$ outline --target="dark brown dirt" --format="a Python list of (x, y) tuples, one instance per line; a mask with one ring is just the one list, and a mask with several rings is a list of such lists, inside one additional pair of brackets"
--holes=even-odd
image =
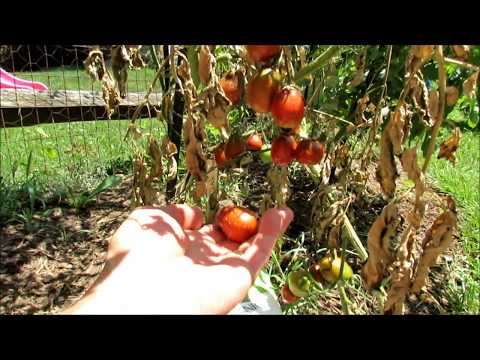
[[(96, 278), (103, 267), (109, 239), (128, 214), (129, 197), (131, 181), (125, 177), (121, 185), (100, 195), (97, 202), (88, 209), (79, 213), (69, 208), (58, 208), (49, 219), (36, 219), (36, 229), (28, 233), (22, 223), (11, 223), (0, 230), (0, 314), (35, 314), (56, 313), (66, 308), (79, 299)], [(316, 191), (316, 186), (306, 172), (294, 174), (296, 181), (292, 181), (292, 195), (287, 204), (295, 211), (295, 218), (286, 234), (286, 240), (284, 247), (290, 248), (295, 245), (294, 239), (303, 233), (305, 237), (305, 246), (312, 247), (309, 229), (311, 228), (311, 196)], [(415, 296), (409, 296), (407, 303), (407, 312), (419, 314), (449, 313), (449, 304), (442, 296), (448, 275), (443, 259), (440, 265), (434, 268), (430, 275), (427, 290), (420, 299)], [(351, 204), (349, 216), (361, 240), (366, 246), (368, 230), (385, 204), (371, 170), (368, 183), (369, 195)], [(250, 186), (251, 192), (245, 201), (245, 205), (257, 210), (262, 193), (270, 191), (266, 177), (267, 167), (256, 161), (249, 165), (246, 180)], [(342, 312), (338, 295), (335, 290), (331, 295), (320, 297), (314, 308), (305, 308), (307, 313), (321, 313), (338, 314)], [(439, 204), (441, 200), (440, 196), (432, 191), (428, 193), (432, 198), (426, 211), (426, 216), (418, 235), (422, 237), (425, 231), (441, 211)], [(360, 295), (359, 304), (366, 313), (379, 313), (375, 301)], [(415, 193), (411, 192), (402, 208), (402, 214), (411, 208)], [(461, 246), (457, 244), (441, 259), (450, 258), (461, 252)], [(350, 259), (354, 271), (359, 272), (361, 265), (357, 259)], [(351, 289), (347, 289), (347, 295), (355, 301), (355, 292)]]
[(128, 205), (125, 199), (129, 191), (130, 181), (124, 181), (119, 187), (107, 191), (100, 195), (97, 202), (87, 210), (78, 213), (72, 209), (57, 207), (50, 218), (36, 218), (35, 229), (29, 233), (25, 231), (23, 223), (12, 223), (0, 230), (0, 314), (32, 314), (55, 313), (67, 307), (80, 298), (87, 288), (92, 284), (103, 267), (109, 238), (128, 214)]

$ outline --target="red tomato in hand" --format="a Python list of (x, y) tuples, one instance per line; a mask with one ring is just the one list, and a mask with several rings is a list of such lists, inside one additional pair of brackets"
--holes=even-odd
[(296, 154), (295, 156), (297, 161), (303, 164), (310, 165), (319, 163), (323, 156), (325, 152), (325, 148), (323, 144), (316, 140), (304, 139), (298, 145), (296, 149)]
[(238, 206), (230, 205), (219, 210), (216, 217), (216, 221), (218, 225), (229, 240), (238, 243), (242, 243), (246, 241), (258, 232), (258, 222), (256, 214), (252, 211)]
[(295, 159), (295, 155), (297, 144), (295, 138), (291, 135), (282, 135), (272, 142), (271, 153), (272, 159), (275, 164), (281, 166), (285, 166)]
[(246, 45), (246, 49), (249, 57), (255, 62), (264, 62), (277, 55), (281, 52), (281, 45)]
[(246, 145), (242, 138), (241, 138), (237, 136), (231, 136), (225, 147), (225, 154), (227, 158), (228, 159), (232, 159), (243, 153), (246, 149)]
[(247, 147), (248, 150), (257, 151), (258, 151), (262, 149), (263, 143), (262, 139), (260, 135), (256, 133), (254, 133), (249, 136), (246, 143)]
[(271, 111), (276, 124), (280, 127), (294, 129), (299, 126), (304, 115), (305, 109), (305, 105), (303, 96), (301, 92), (298, 88), (291, 86), (286, 86), (277, 93), (272, 100)]
[(228, 162), (230, 160), (226, 157), (225, 150), (226, 144), (221, 144), (217, 146), (214, 151), (214, 157), (218, 167), (221, 168), (225, 166)]
[(272, 101), (276, 93), (280, 87), (280, 74), (272, 69), (267, 68), (251, 78), (247, 86), (246, 95), (246, 101), (250, 108), (259, 113), (266, 113), (270, 112)]
[(243, 93), (243, 87), (240, 80), (236, 74), (232, 72), (226, 74), (224, 78), (220, 79), (219, 84), (222, 88), (227, 98), (231, 101), (232, 105), (236, 105), (239, 103)]

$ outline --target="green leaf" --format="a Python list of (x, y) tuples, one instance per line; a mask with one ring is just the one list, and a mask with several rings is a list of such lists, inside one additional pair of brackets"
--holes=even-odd
[(32, 162), (32, 149), (29, 154), (26, 166), (26, 177), (28, 178), (30, 174)]
[(403, 179), (403, 184), (408, 188), (413, 188), (415, 186), (415, 182), (413, 180), (409, 179), (405, 179), (404, 181)]
[(252, 286), (260, 292), (260, 293), (265, 294), (263, 293), (268, 293), (268, 290), (258, 285), (254, 285)]
[(471, 128), (473, 129), (476, 128), (479, 122), (479, 115), (478, 111), (472, 111), (467, 121), (467, 125)]
[(58, 154), (56, 150), (56, 149), (48, 147), (44, 149), (45, 153), (50, 160), (54, 160), (58, 158)]
[(426, 157), (426, 155), (430, 141), (431, 141), (431, 135), (430, 133), (426, 133), (424, 140), (421, 147), (423, 154), (424, 157)]
[(92, 192), (91, 197), (95, 196), (108, 189), (118, 185), (121, 181), (121, 178), (117, 176), (113, 175), (108, 177), (99, 184), (96, 189)]

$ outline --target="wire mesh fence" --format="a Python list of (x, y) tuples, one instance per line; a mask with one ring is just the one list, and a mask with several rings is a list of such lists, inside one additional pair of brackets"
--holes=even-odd
[[(28, 176), (34, 176), (48, 184), (65, 183), (75, 183), (80, 186), (89, 185), (88, 181), (111, 171), (117, 166), (124, 164), (131, 159), (130, 150), (124, 139), (128, 124), (128, 120), (144, 97), (152, 82), (156, 71), (146, 58), (147, 66), (139, 70), (129, 70), (126, 86), (127, 97), (110, 118), (107, 116), (101, 94), (101, 83), (91, 79), (85, 70), (84, 61), (92, 47), (81, 45), (0, 45), (0, 69), (2, 73), (2, 82), (0, 88), (0, 180), (14, 184), (23, 182)], [(152, 133), (163, 131), (163, 126), (158, 121), (148, 119), (148, 113), (143, 112), (143, 118), (139, 122), (140, 126), (149, 129)], [(107, 67), (110, 68), (110, 46), (100, 47), (103, 53)], [(160, 102), (160, 89), (154, 89), (154, 93)], [(148, 46), (142, 48), (148, 51)]]

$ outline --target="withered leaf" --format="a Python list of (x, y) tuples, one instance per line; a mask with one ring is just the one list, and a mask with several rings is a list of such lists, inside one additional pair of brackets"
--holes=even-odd
[(106, 71), (103, 54), (101, 50), (95, 49), (90, 51), (85, 61), (84, 62), (85, 68), (87, 72), (90, 76), (93, 81), (102, 79)]
[(350, 84), (353, 88), (359, 85), (364, 81), (365, 77), (366, 52), (362, 52), (362, 53), (358, 55), (356, 62), (356, 70), (357, 68), (355, 75)]
[(469, 57), (468, 56), (470, 50), (470, 46), (466, 45), (451, 45), (451, 47), (453, 51), (455, 54), (455, 56), (463, 60), (464, 60)]
[(211, 52), (209, 46), (205, 45), (201, 45), (199, 52), (199, 75), (200, 79), (204, 85), (209, 85), (211, 78), (214, 73), (215, 63), (215, 58)]
[(433, 52), (435, 45), (416, 45), (412, 46), (412, 52), (415, 57), (418, 58), (424, 63), (430, 59), (433, 55)]
[(455, 153), (459, 146), (459, 142), (461, 137), (460, 127), (456, 127), (453, 131), (452, 136), (447, 139), (440, 144), (440, 149), (437, 157), (438, 159), (445, 158), (453, 164), (457, 163), (456, 162)]
[(376, 178), (380, 185), (384, 194), (389, 198), (393, 196), (395, 191), (396, 187), (395, 181), (398, 176), (398, 174), (395, 162), (393, 149), (393, 145), (387, 130), (384, 130), (381, 137), (380, 144), (380, 155), (376, 171)]
[(459, 93), (458, 89), (454, 86), (450, 86), (446, 87), (446, 102), (448, 106), (454, 106), (458, 99)]
[(475, 99), (476, 95), (477, 80), (479, 76), (480, 70), (471, 75), (464, 81), (463, 86), (463, 91), (466, 97), (470, 99)]
[(368, 233), (368, 241), (367, 243), (369, 256), (367, 262), (362, 269), (362, 273), (368, 288), (374, 288), (378, 286), (385, 276), (387, 268), (394, 260), (394, 253), (392, 247), (392, 240), (396, 234), (399, 223), (398, 208), (396, 203), (392, 201), (383, 209), (381, 214), (377, 218), (372, 225)]
[(153, 181), (153, 179), (157, 179), (162, 176), (163, 172), (162, 161), (162, 156), (159, 145), (155, 138), (152, 136), (149, 137), (148, 149), (148, 153), (150, 156), (152, 160), (152, 165), (150, 171), (150, 177)]
[(421, 206), (420, 201), (425, 189), (424, 179), (423, 174), (420, 170), (418, 166), (417, 159), (417, 152), (416, 148), (412, 148), (404, 151), (401, 157), (401, 161), (403, 168), (407, 174), (410, 180), (414, 181), (415, 185), (416, 197), (416, 207), (418, 208)]
[(115, 109), (120, 103), (120, 97), (114, 85), (114, 84), (109, 75), (107, 71), (102, 78), (102, 95), (105, 102), (105, 106), (107, 113), (108, 118), (110, 119), (112, 114), (113, 114)]
[(429, 97), (428, 101), (429, 111), (434, 123), (435, 123), (438, 116), (439, 110), (439, 92), (436, 90), (430, 90), (429, 93)]
[(113, 45), (111, 49), (112, 71), (114, 78), (120, 94), (121, 99), (126, 97), (126, 87), (128, 76), (128, 70), (131, 65), (131, 60), (129, 54), (125, 45)]
[(453, 232), (457, 224), (457, 216), (455, 212), (449, 209), (448, 209), (438, 217), (427, 231), (423, 240), (423, 252), (416, 270), (415, 279), (411, 288), (412, 293), (418, 293), (424, 285), (428, 274), (429, 268), (435, 264), (439, 255), (447, 249), (453, 243)]

